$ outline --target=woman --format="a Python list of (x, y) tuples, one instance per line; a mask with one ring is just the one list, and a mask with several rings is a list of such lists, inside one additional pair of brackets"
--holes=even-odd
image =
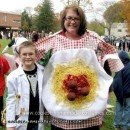
[[(61, 24), (62, 30), (51, 36), (47, 39), (43, 39), (39, 40), (36, 44), (38, 51), (37, 59), (39, 60), (43, 55), (45, 49), (47, 51), (52, 48), (54, 53), (61, 50), (83, 48), (89, 48), (95, 50), (97, 54), (97, 58), (102, 60), (108, 59), (111, 70), (117, 71), (121, 69), (123, 66), (120, 60), (111, 60), (106, 57), (106, 54), (112, 54), (116, 53), (116, 49), (112, 46), (111, 45), (104, 42), (96, 33), (86, 30), (86, 22), (85, 15), (83, 11), (79, 6), (75, 5), (66, 6), (61, 15)], [(52, 130), (72, 129), (76, 129), (95, 130), (99, 130), (102, 123), (102, 115), (98, 115), (90, 119), (82, 120), (76, 123), (72, 121), (69, 122), (68, 120), (66, 121), (58, 118), (52, 117)]]

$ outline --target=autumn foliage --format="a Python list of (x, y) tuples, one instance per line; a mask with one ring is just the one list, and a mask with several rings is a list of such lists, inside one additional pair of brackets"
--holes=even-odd
[(128, 27), (129, 33), (130, 31), (130, 1), (128, 0), (122, 0), (123, 2), (123, 15), (125, 19), (128, 24), (127, 23)]

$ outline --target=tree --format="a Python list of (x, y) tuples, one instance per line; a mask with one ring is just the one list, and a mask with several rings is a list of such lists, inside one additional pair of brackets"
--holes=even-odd
[(90, 0), (59, 0), (66, 6), (72, 4), (76, 4), (82, 7), (84, 11), (89, 11), (91, 9), (92, 11), (92, 1)]
[(128, 0), (123, 0), (123, 16), (127, 23), (128, 27), (128, 30), (130, 34), (130, 1)]
[(105, 32), (103, 25), (102, 27), (103, 23), (100, 22), (96, 20), (97, 21), (93, 21), (89, 23), (88, 24), (88, 29), (94, 31), (100, 35), (100, 36), (103, 35), (104, 35), (104, 30)]
[(120, 22), (124, 22), (123, 13), (122, 9), (123, 11), (123, 5), (122, 2), (118, 2), (108, 7), (104, 13), (103, 16), (106, 22), (106, 27), (108, 30), (110, 36), (111, 27), (113, 23), (118, 22), (116, 23)]
[(31, 25), (31, 20), (26, 10), (25, 9), (22, 13), (21, 22), (21, 29), (25, 31), (30, 31)]
[(51, 4), (50, 0), (44, 0), (41, 5), (37, 5), (39, 6), (35, 9), (37, 9), (37, 14), (36, 19), (35, 23), (36, 21), (36, 26), (39, 32), (42, 32), (44, 30), (45, 33), (49, 33), (51, 31), (55, 30), (55, 26), (54, 22), (55, 20), (55, 16), (52, 6), (52, 2)]
[(61, 0), (62, 3), (64, 3), (64, 5), (76, 4), (79, 5), (90, 4), (91, 2), (91, 0)]
[(28, 6), (29, 7), (25, 7), (25, 9), (28, 15), (31, 16), (33, 11), (33, 8)]

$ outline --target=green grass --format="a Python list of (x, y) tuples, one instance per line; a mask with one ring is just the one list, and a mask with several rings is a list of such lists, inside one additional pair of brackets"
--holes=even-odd
[[(2, 51), (4, 48), (5, 48), (10, 41), (11, 40), (8, 40), (4, 38), (1, 40), (0, 39), (0, 43), (2, 46), (0, 49), (0, 55)], [(12, 54), (12, 49), (10, 47), (7, 52), (11, 54)]]
[[(101, 130), (114, 130), (113, 123), (114, 116), (115, 112), (114, 114), (115, 108), (115, 107), (111, 109), (113, 112), (114, 113), (106, 112), (106, 115), (105, 115), (103, 124), (101, 128)], [(116, 99), (114, 94), (113, 91), (110, 95), (110, 104), (114, 106), (115, 106)]]
[[(106, 113), (105, 117), (104, 118), (104, 122), (101, 128), (101, 130), (114, 130), (113, 124), (114, 114), (115, 113)], [(110, 96), (110, 104), (115, 106), (115, 97), (113, 91)], [(2, 40), (2, 48), (1, 51), (9, 42), (9, 40), (3, 39)], [(50, 126), (48, 124), (45, 128), (45, 130), (50, 130)], [(6, 130), (5, 127), (3, 127), (1, 128), (0, 126), (0, 130)], [(10, 48), (8, 52), (12, 54), (12, 50)], [(114, 107), (112, 110), (114, 111)]]

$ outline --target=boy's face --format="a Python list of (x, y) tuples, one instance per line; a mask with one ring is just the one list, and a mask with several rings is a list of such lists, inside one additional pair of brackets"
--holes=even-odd
[(28, 68), (32, 68), (35, 64), (36, 56), (36, 52), (34, 47), (24, 47), (20, 49), (20, 53), (19, 56), (22, 63), (23, 67)]

